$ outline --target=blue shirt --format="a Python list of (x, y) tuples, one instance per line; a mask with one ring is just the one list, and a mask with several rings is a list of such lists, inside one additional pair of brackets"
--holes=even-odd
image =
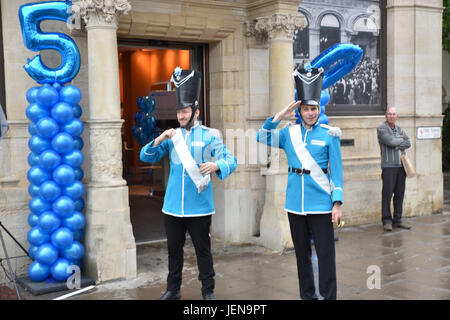
[[(343, 202), (343, 176), (342, 161), (340, 147), (340, 140), (339, 136), (335, 136), (328, 133), (330, 127), (316, 123), (312, 128), (307, 129), (301, 124), (296, 124), (301, 127), (302, 138), (306, 148), (320, 168), (327, 170), (330, 166), (329, 171), (326, 175), (330, 182), (331, 188), (331, 195), (326, 191), (308, 174), (301, 175), (289, 171), (286, 192), (285, 211), (301, 215), (312, 214), (330, 213), (334, 202)], [(273, 147), (281, 148), (286, 152), (289, 168), (297, 168), (310, 169), (303, 166), (294, 149), (288, 127), (279, 130), (275, 130), (281, 121), (272, 122), (273, 117), (267, 119), (263, 126), (258, 132), (257, 137), (257, 141)]]
[[(162, 211), (166, 214), (183, 217), (201, 216), (214, 214), (215, 210), (213, 198), (212, 183), (210, 182), (205, 190), (199, 193), (196, 186), (186, 171), (174, 147), (172, 139), (167, 139), (157, 146), (152, 147), (154, 140), (149, 143), (142, 148), (140, 154), (141, 161), (146, 162), (157, 162), (169, 153), (170, 161), (170, 174), (165, 194), (163, 207)], [(186, 144), (195, 162), (199, 164), (207, 162), (211, 162), (215, 158), (214, 162), (218, 165), (219, 169), (215, 174), (222, 180), (229, 176), (237, 167), (237, 161), (231, 152), (229, 152), (221, 140), (219, 131), (196, 124), (189, 132), (185, 129), (181, 128)]]

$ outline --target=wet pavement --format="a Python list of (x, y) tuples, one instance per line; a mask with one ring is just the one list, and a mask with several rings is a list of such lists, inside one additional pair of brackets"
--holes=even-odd
[[(446, 203), (444, 213), (404, 219), (413, 226), (411, 230), (395, 229), (391, 232), (384, 232), (380, 223), (364, 225), (356, 227), (345, 227), (337, 230), (336, 254), (338, 290), (338, 299), (347, 300), (423, 299), (445, 300), (450, 299), (450, 205)], [(229, 246), (213, 238), (213, 250), (216, 285), (215, 298), (220, 300), (299, 300), (299, 293), (295, 254), (292, 249), (280, 254), (255, 245)], [(132, 280), (106, 282), (85, 293), (68, 298), (73, 300), (154, 300), (159, 298), (165, 290), (167, 271), (167, 251), (165, 242), (138, 246), (138, 277)], [(202, 299), (194, 249), (188, 238), (185, 248), (185, 264), (183, 273), (182, 300), (195, 300)], [(21, 290), (24, 299), (52, 299), (72, 291), (58, 292), (37, 297)], [(314, 263), (317, 283), (317, 260)], [(379, 270), (380, 282), (375, 281)], [(315, 253), (312, 260), (316, 260)]]
[[(381, 222), (353, 227), (346, 227), (334, 230), (337, 238), (336, 251), (338, 292), (337, 298), (343, 300), (450, 300), (450, 176), (446, 175), (444, 193), (444, 209), (442, 213), (403, 219), (413, 227), (409, 230), (395, 229), (391, 232), (383, 232)], [(236, 246), (228, 245), (212, 237), (212, 247), (216, 277), (215, 299), (220, 300), (299, 300), (299, 291), (295, 253), (292, 249), (282, 253), (272, 251), (256, 245), (244, 245)], [(167, 248), (165, 242), (137, 245), (138, 275), (135, 279), (105, 282), (88, 291), (67, 298), (67, 300), (156, 300), (165, 292), (167, 272)], [(188, 237), (185, 246), (182, 293), (183, 300), (202, 300), (195, 253), (192, 243)], [(76, 291), (70, 290), (35, 296), (20, 287), (20, 292), (23, 299), (32, 300), (50, 300)], [(313, 250), (313, 262), (317, 284), (317, 259)]]

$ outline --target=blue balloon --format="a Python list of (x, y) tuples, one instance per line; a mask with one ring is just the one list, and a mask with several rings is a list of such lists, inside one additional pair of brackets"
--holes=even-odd
[(22, 5), (19, 10), (19, 19), (25, 46), (32, 51), (51, 50), (55, 50), (60, 53), (62, 61), (61, 65), (57, 69), (49, 68), (44, 65), (39, 54), (28, 62), (23, 68), (33, 79), (39, 83), (51, 83), (55, 82), (64, 83), (70, 82), (78, 73), (80, 66), (80, 54), (76, 44), (69, 36), (59, 33), (42, 32), (40, 28), (40, 22), (44, 20), (57, 20), (65, 22), (71, 17), (70, 6), (70, 2), (66, 1), (53, 1), (47, 2), (33, 3)]
[(74, 138), (80, 136), (82, 133), (84, 129), (84, 125), (79, 119), (75, 118), (74, 118), (62, 126), (62, 131), (67, 133), (74, 137)]
[(37, 91), (36, 98), (37, 102), (42, 106), (47, 108), (53, 106), (59, 99), (58, 91), (50, 85), (49, 84), (45, 84)]
[(26, 109), (26, 115), (28, 119), (34, 122), (36, 122), (42, 118), (48, 116), (49, 116), (49, 111), (44, 107), (36, 103), (31, 103)]
[(81, 198), (74, 201), (75, 208), (74, 206), (75, 211), (77, 211), (81, 212), (84, 208), (85, 207), (85, 203), (83, 199)]
[(56, 82), (52, 84), (52, 86), (55, 90), (59, 92), (61, 90), (62, 86), (60, 83)]
[(39, 154), (37, 154), (33, 152), (31, 152), (28, 156), (27, 160), (30, 167), (39, 165)]
[(49, 241), (50, 239), (50, 235), (42, 230), (39, 226), (35, 226), (28, 232), (27, 237), (29, 243), (36, 246), (39, 246), (44, 243)]
[(37, 226), (39, 222), (39, 218), (40, 216), (34, 213), (30, 213), (32, 214), (29, 214), (28, 218), (28, 222), (29, 226), (33, 228), (33, 227)]
[(59, 216), (52, 211), (45, 211), (38, 217), (38, 221), (40, 228), (44, 231), (48, 233), (52, 233), (53, 232), (59, 228), (62, 222)]
[(69, 216), (62, 221), (62, 225), (74, 231), (78, 230), (83, 228), (85, 224), (85, 219), (84, 215), (80, 212), (78, 211), (74, 211), (72, 215)]
[(46, 201), (41, 197), (40, 196), (36, 196), (31, 199), (29, 203), (29, 208), (31, 212), (36, 214), (39, 215), (43, 212), (49, 210), (51, 206), (50, 207), (50, 203)]
[(52, 265), (57, 259), (59, 255), (59, 250), (49, 243), (45, 243), (41, 245), (40, 245), (37, 250), (35, 256), (35, 260), (42, 264), (47, 265)]
[(28, 188), (28, 192), (31, 197), (39, 196), (40, 195), (39, 192), (40, 187), (34, 184), (30, 183)]
[(75, 175), (75, 179), (81, 181), (83, 179), (84, 175), (84, 173), (82, 169), (80, 168), (75, 168), (74, 171)]
[(52, 180), (51, 180), (43, 182), (40, 186), (40, 196), (45, 200), (49, 202), (53, 201), (59, 197), (62, 191), (58, 184), (57, 184)]
[(38, 166), (34, 166), (29, 169), (29, 170), (27, 174), (28, 181), (33, 184), (39, 186), (45, 181), (50, 179), (51, 177), (50, 173), (43, 169)]
[(74, 148), (74, 141), (71, 135), (65, 132), (60, 132), (52, 139), (51, 144), (54, 150), (61, 154), (67, 154), (73, 150)]
[(68, 269), (71, 265), (70, 261), (64, 258), (58, 258), (55, 263), (51, 266), (50, 271), (51, 274), (54, 279), (58, 281), (66, 281), (71, 274), (72, 273), (68, 273)]
[(51, 243), (56, 247), (59, 249), (63, 249), (66, 248), (72, 244), (73, 240), (73, 234), (71, 230), (65, 227), (61, 227), (52, 233), (51, 238)]
[(66, 186), (72, 184), (75, 179), (75, 173), (73, 168), (67, 165), (63, 164), (59, 166), (53, 171), (53, 178), (59, 185)]
[(68, 103), (72, 105), (76, 105), (81, 101), (82, 95), (82, 94), (79, 88), (73, 85), (68, 85), (63, 87), (59, 93), (60, 99), (60, 100)]
[(74, 200), (81, 198), (84, 193), (85, 187), (84, 189), (84, 185), (81, 182), (76, 180), (71, 184), (63, 188), (63, 194), (69, 197)]
[(51, 146), (50, 141), (37, 135), (35, 135), (30, 138), (28, 142), (29, 149), (33, 152), (37, 154), (39, 154), (44, 151), (51, 148)]
[(80, 138), (78, 137), (74, 139), (74, 149), (81, 150), (83, 148), (84, 144), (83, 140)]
[(36, 131), (39, 136), (43, 138), (51, 138), (56, 135), (59, 131), (59, 126), (57, 122), (53, 119), (49, 117), (44, 117), (39, 120), (36, 125)]
[(80, 117), (82, 114), (82, 108), (78, 105), (76, 105), (72, 107), (73, 113), (74, 118), (80, 118)]
[(84, 230), (82, 229), (78, 229), (73, 231), (74, 240), (81, 241), (84, 235)]
[(31, 244), (28, 250), (28, 251), (30, 258), (34, 260), (35, 259), (35, 255), (39, 246), (32, 245)]
[(37, 101), (36, 99), (37, 91), (42, 87), (38, 86), (36, 86), (31, 88), (27, 91), (26, 96), (27, 101), (31, 104), (31, 103), (35, 103)]
[(328, 103), (330, 99), (330, 94), (329, 96), (328, 90), (324, 89), (326, 90), (322, 90), (321, 93), (320, 102), (320, 106), (326, 106)]
[[(81, 167), (81, 166), (84, 161), (84, 155), (78, 150), (73, 150), (73, 151), (63, 156), (62, 161), (63, 163), (68, 165), (75, 169)], [(82, 179), (77, 179), (80, 180)]]
[(318, 68), (322, 67), (325, 71), (322, 89), (325, 89), (332, 85), (349, 73), (360, 61), (363, 55), (363, 51), (359, 46), (347, 43), (341, 43), (332, 46), (318, 55), (311, 63), (311, 67)]
[(51, 114), (54, 119), (59, 123), (65, 124), (71, 120), (72, 120), (73, 116), (73, 110), (72, 106), (65, 102), (59, 102), (53, 106), (51, 110)]
[(55, 151), (51, 149), (50, 150), (46, 150), (41, 153), (39, 157), (39, 165), (44, 169), (50, 171), (54, 170), (54, 169), (60, 165), (61, 161), (61, 156)]
[(28, 131), (31, 137), (32, 136), (37, 134), (36, 126), (36, 123), (32, 122), (31, 121), (28, 127)]
[(50, 273), (50, 266), (42, 264), (37, 261), (33, 261), (35, 262), (31, 263), (28, 269), (28, 274), (31, 280), (35, 282), (39, 282), (43, 281), (49, 277)]
[(326, 111), (325, 106), (320, 106), (320, 113), (325, 113)]
[(83, 256), (85, 251), (83, 246), (79, 241), (75, 240), (74, 240), (71, 245), (61, 250), (61, 254), (63, 258), (65, 258), (70, 261), (75, 261), (80, 260)]
[(69, 216), (74, 212), (75, 206), (74, 201), (70, 198), (66, 196), (62, 195), (64, 196), (61, 196), (53, 202), (52, 207), (53, 211), (59, 216), (64, 218)]
[(320, 114), (318, 120), (318, 121), (320, 124), (324, 124), (328, 125), (329, 124), (329, 120), (327, 115), (325, 114)]

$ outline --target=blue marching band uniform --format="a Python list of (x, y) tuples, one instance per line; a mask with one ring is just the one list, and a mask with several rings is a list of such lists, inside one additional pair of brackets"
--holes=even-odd
[[(307, 129), (301, 124), (292, 125), (279, 130), (275, 130), (281, 121), (273, 122), (273, 117), (269, 117), (258, 132), (257, 137), (257, 141), (273, 147), (282, 148), (285, 152), (287, 157), (289, 168), (288, 179), (286, 193), (285, 211), (301, 215), (312, 214), (324, 214), (331, 213), (333, 203), (337, 201), (343, 202), (343, 183), (339, 131), (327, 125), (316, 123), (311, 129)], [(310, 153), (312, 159), (304, 159), (306, 160), (315, 161), (317, 165), (319, 177), (315, 178), (311, 173), (307, 174), (298, 174), (294, 172), (293, 168), (306, 168), (311, 171), (312, 162), (304, 165), (297, 155), (296, 148), (296, 144), (303, 144), (305, 149)], [(328, 173), (328, 163), (330, 167), (330, 173)]]
[[(166, 214), (179, 217), (192, 217), (197, 216), (210, 215), (215, 213), (213, 198), (212, 183), (209, 182), (205, 190), (199, 193), (197, 188), (191, 177), (187, 174), (178, 154), (177, 155), (172, 138), (164, 141), (156, 147), (152, 147), (153, 141), (152, 141), (141, 149), (140, 159), (145, 162), (151, 162), (155, 163), (159, 161), (166, 155), (170, 154), (170, 176), (168, 182), (162, 211)], [(219, 168), (216, 174), (220, 180), (226, 179), (236, 168), (237, 164), (236, 159), (227, 149), (220, 138), (220, 134), (217, 130), (202, 126), (196, 123), (189, 132), (184, 128), (180, 128), (184, 140), (193, 158), (198, 164), (211, 161), (214, 157)]]

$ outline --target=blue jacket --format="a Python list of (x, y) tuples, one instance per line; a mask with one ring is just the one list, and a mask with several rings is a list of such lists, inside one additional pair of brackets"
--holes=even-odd
[[(214, 214), (215, 210), (213, 198), (212, 183), (210, 182), (205, 190), (199, 193), (194, 183), (186, 171), (178, 156), (171, 138), (164, 141), (156, 147), (152, 147), (154, 140), (149, 143), (142, 148), (140, 154), (140, 160), (144, 162), (150, 162), (155, 163), (159, 161), (168, 153), (170, 157), (170, 174), (165, 194), (163, 207), (162, 211), (166, 214), (183, 217), (201, 216)], [(188, 133), (183, 127), (181, 130), (187, 146), (197, 164), (211, 162), (213, 157), (219, 169), (216, 173), (220, 180), (224, 179), (236, 169), (237, 165), (236, 159), (227, 149), (220, 138), (219, 131), (195, 124)]]
[[(331, 194), (324, 190), (310, 175), (306, 174), (301, 175), (291, 172), (288, 173), (288, 180), (286, 192), (285, 211), (301, 215), (312, 214), (330, 213), (334, 202), (338, 201), (343, 202), (343, 173), (340, 146), (340, 137), (332, 135), (328, 132), (331, 127), (317, 123), (312, 128), (308, 130), (301, 124), (297, 124), (301, 129), (302, 137), (307, 149), (320, 168), (327, 169), (329, 164), (329, 171), (326, 176), (330, 182), (331, 188)], [(296, 168), (311, 169), (303, 167), (294, 149), (288, 127), (279, 130), (275, 130), (280, 122), (272, 122), (273, 117), (267, 119), (263, 126), (258, 132), (257, 137), (257, 141), (273, 147), (281, 148), (286, 152), (289, 168)]]

